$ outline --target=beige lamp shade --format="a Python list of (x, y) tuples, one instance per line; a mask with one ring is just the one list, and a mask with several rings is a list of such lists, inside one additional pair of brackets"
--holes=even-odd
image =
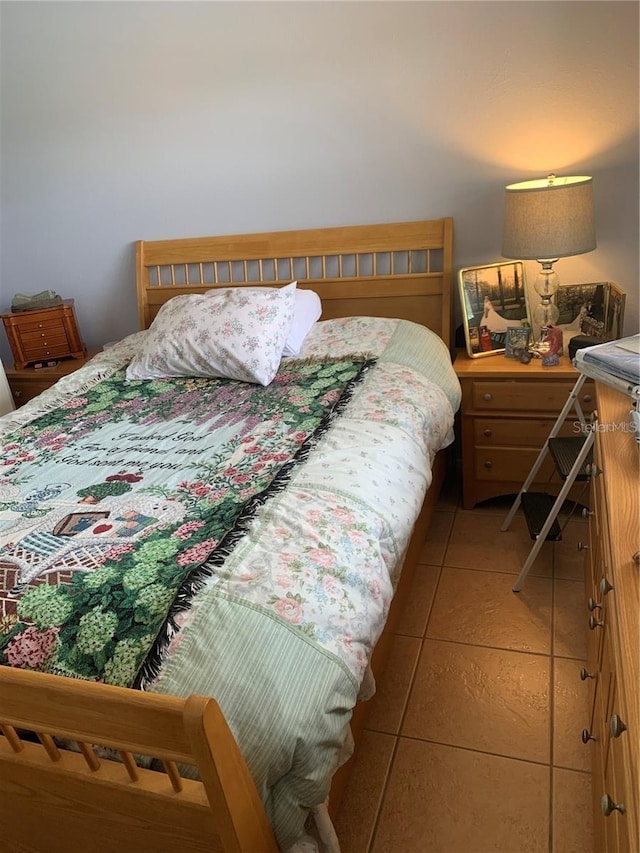
[(546, 179), (527, 181), (506, 186), (502, 254), (506, 258), (528, 260), (552, 260), (585, 253), (596, 249), (592, 178), (587, 176), (561, 177), (550, 176)]

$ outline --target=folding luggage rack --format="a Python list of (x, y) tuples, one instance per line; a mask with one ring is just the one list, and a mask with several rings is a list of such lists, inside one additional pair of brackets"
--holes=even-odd
[[(513, 592), (519, 592), (541, 548), (545, 541), (558, 541), (563, 537), (557, 517), (574, 483), (578, 481), (586, 481), (596, 472), (593, 464), (594, 424), (587, 421), (581, 408), (578, 397), (587, 376), (581, 373), (572, 389), (568, 398), (511, 508), (500, 530), (507, 531), (516, 513), (521, 505), (529, 531), (534, 543), (513, 587)], [(546, 458), (547, 454), (551, 454), (556, 470), (564, 482), (556, 498), (546, 493), (528, 491)], [(558, 435), (572, 407), (576, 413), (581, 426), (581, 436), (563, 437)]]

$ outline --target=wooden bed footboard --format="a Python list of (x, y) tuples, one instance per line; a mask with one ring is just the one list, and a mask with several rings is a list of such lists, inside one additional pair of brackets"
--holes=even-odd
[[(75, 851), (156, 853), (166, 849), (187, 853), (219, 851), (229, 853), (277, 853), (278, 848), (258, 794), (242, 756), (215, 700), (194, 695), (186, 700), (0, 666), (0, 847), (4, 853), (69, 853)], [(151, 756), (161, 761), (165, 772), (138, 767), (133, 755)], [(202, 782), (180, 778), (177, 764), (197, 765)], [(120, 761), (98, 756), (95, 745), (117, 751)], [(58, 748), (54, 737), (77, 742), (79, 751)]]

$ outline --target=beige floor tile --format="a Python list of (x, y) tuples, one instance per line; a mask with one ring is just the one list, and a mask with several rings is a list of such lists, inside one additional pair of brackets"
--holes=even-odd
[(585, 603), (584, 583), (575, 581), (556, 579), (554, 583), (553, 634), (553, 653), (560, 656), (574, 658), (581, 660), (585, 659), (587, 655), (588, 612)]
[(584, 581), (585, 573), (584, 563), (585, 563), (584, 551), (578, 550), (578, 542), (588, 542), (588, 524), (580, 518), (572, 517), (563, 529), (562, 540), (553, 545), (554, 577), (571, 580)]
[(400, 738), (389, 778), (389, 784), (372, 850), (376, 853), (512, 853), (548, 853), (549, 793), (549, 769), (544, 766), (426, 742)]
[(342, 799), (338, 816), (334, 821), (334, 826), (339, 839), (342, 853), (367, 853), (371, 841), (380, 806), (396, 740), (393, 736), (377, 732), (364, 731), (356, 754), (348, 784)]
[(416, 568), (409, 596), (399, 620), (395, 633), (410, 636), (423, 637), (426, 627), (441, 569), (437, 566), (419, 565)]
[(553, 838), (552, 853), (584, 853), (593, 849), (593, 819), (591, 778), (590, 774), (555, 768), (553, 772)]
[(513, 575), (443, 567), (426, 633), (428, 638), (457, 641), (484, 646), (548, 654), (551, 648), (551, 580), (534, 577), (529, 577), (520, 593), (512, 593)]
[(433, 640), (426, 640), (423, 646), (401, 731), (402, 735), (542, 763), (550, 763), (550, 657)]
[(553, 764), (560, 767), (588, 772), (591, 768), (592, 752), (590, 744), (584, 745), (581, 740), (582, 729), (589, 727), (589, 718), (588, 683), (580, 680), (579, 673), (582, 662), (554, 657), (553, 724)]
[(413, 676), (420, 652), (421, 642), (419, 638), (395, 635), (383, 676), (378, 682), (376, 693), (371, 702), (366, 724), (368, 729), (394, 734), (398, 733), (406, 705)]
[[(502, 532), (500, 528), (507, 515), (490, 512), (464, 511), (460, 510), (456, 514), (450, 539), (444, 560), (445, 565), (454, 567), (519, 574), (533, 544), (523, 517), (520, 513), (512, 520), (508, 531)], [(545, 543), (528, 575), (550, 577), (552, 572), (553, 543)]]

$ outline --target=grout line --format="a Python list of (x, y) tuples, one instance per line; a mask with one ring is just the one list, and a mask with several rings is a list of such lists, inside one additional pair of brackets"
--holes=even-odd
[[(499, 651), (512, 652), (520, 654), (534, 655), (549, 659), (552, 655), (551, 651), (547, 652), (535, 651), (524, 649), (514, 649), (501, 646), (489, 645), (479, 643), (475, 643), (468, 640), (456, 640), (449, 638), (444, 638), (433, 636), (425, 636), (424, 640), (430, 640), (458, 645), (471, 646), (471, 647), (489, 649)], [(567, 659), (574, 660), (572, 657)]]
[(407, 741), (411, 741), (417, 744), (423, 744), (427, 743), (452, 749), (456, 749), (481, 755), (500, 758), (510, 761), (520, 762), (540, 767), (551, 767), (547, 761), (538, 761), (531, 759), (518, 757), (501, 753), (494, 752), (484, 749), (455, 744), (424, 738), (419, 738), (414, 736), (402, 735), (398, 738)]
[(366, 853), (370, 853), (373, 848), (375, 841), (381, 818), (384, 808), (389, 783), (395, 761), (400, 738), (399, 735), (394, 737), (395, 742), (392, 750), (391, 757), (383, 784), (378, 806), (368, 842)]

